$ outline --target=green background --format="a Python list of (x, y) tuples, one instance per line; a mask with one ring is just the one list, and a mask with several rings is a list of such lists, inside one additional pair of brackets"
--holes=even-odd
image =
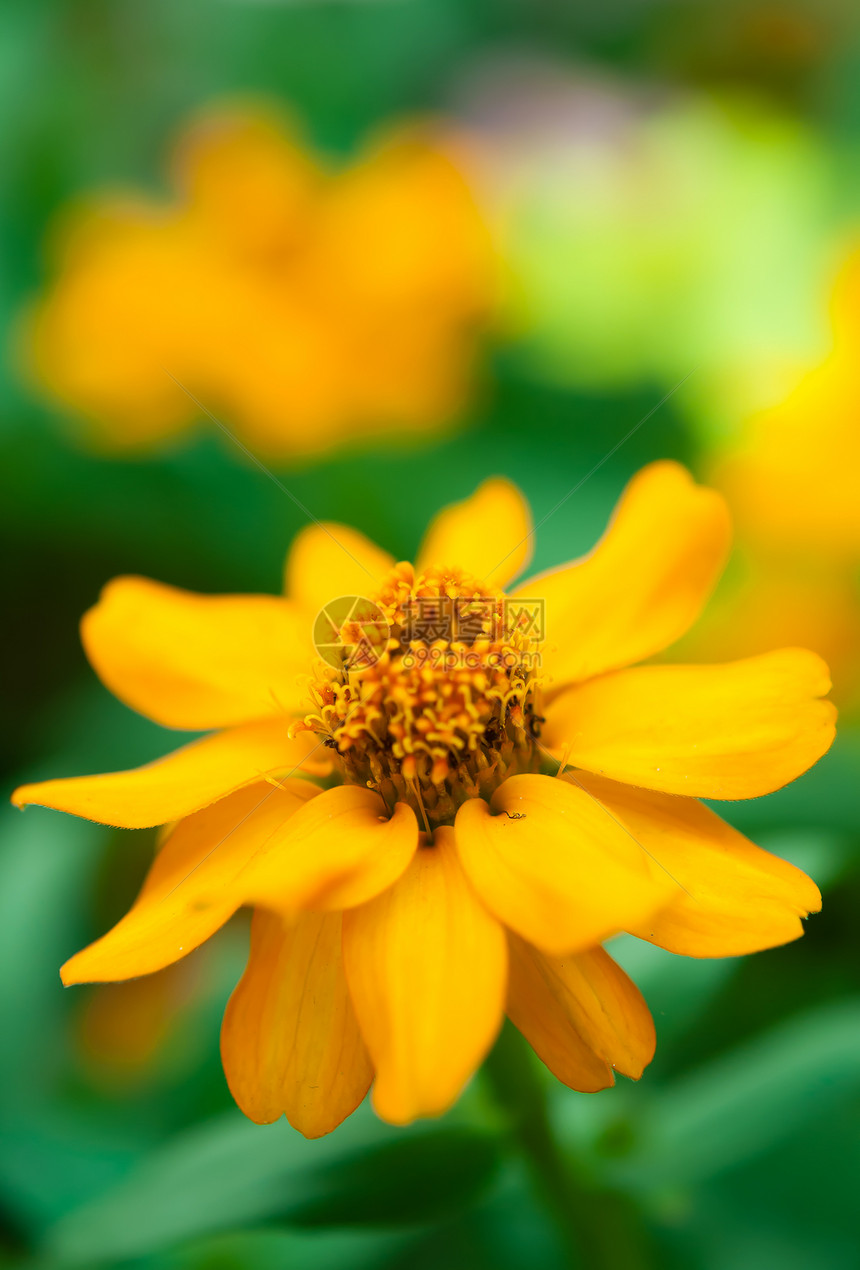
[[(448, 1117), (400, 1131), (379, 1124), (366, 1106), (330, 1138), (308, 1144), (285, 1123), (257, 1129), (232, 1106), (218, 1061), (219, 1014), (244, 961), (242, 923), (226, 931), (199, 969), (197, 993), (177, 1007), (166, 1045), (134, 1079), (113, 1077), (84, 1052), (79, 1028), (90, 988), (61, 989), (59, 964), (118, 917), (135, 893), (153, 846), (151, 834), (114, 831), (38, 809), (4, 812), (0, 853), (0, 1225), (0, 1265), (184, 1270), (566, 1266), (572, 1260), (528, 1151), (536, 1126), (548, 1126), (613, 1240), (615, 1267), (854, 1269), (860, 1261), (856, 1198), (860, 1163), (860, 984), (858, 980), (858, 736), (848, 719), (835, 749), (814, 771), (780, 794), (728, 809), (733, 823), (810, 871), (825, 891), (825, 909), (798, 944), (737, 961), (691, 962), (630, 941), (617, 954), (639, 983), (657, 1020), (658, 1054), (641, 1083), (586, 1097), (560, 1087), (505, 1034), (488, 1077), (480, 1074)], [(398, 0), (301, 3), (143, 0), (6, 0), (0, 10), (0, 219), (2, 320), (9, 325), (43, 280), (43, 238), (54, 214), (70, 196), (107, 182), (162, 188), (165, 145), (188, 112), (217, 96), (263, 90), (290, 104), (323, 150), (349, 154), (369, 128), (398, 115), (448, 109), (464, 76), (487, 52), (514, 51), (652, 86), (748, 95), (805, 122), (837, 184), (830, 194), (834, 226), (857, 215), (854, 155), (860, 134), (860, 40), (848, 5), (610, 3), (600, 7), (536, 0)], [(0, 416), (0, 532), (5, 570), (2, 755), (9, 790), (21, 780), (134, 766), (174, 747), (176, 738), (119, 706), (96, 681), (78, 644), (77, 621), (111, 575), (137, 572), (200, 591), (278, 590), (284, 550), (305, 519), (289, 499), (210, 426), (153, 458), (117, 462), (81, 451), (68, 420), (38, 401), (21, 382), (10, 337), (2, 373)], [(407, 559), (432, 513), (496, 472), (518, 481), (541, 519), (666, 393), (666, 381), (646, 371), (587, 388), (567, 385), (512, 341), (487, 347), (480, 392), (462, 431), (440, 442), (345, 451), (325, 461), (278, 468), (278, 476), (317, 517), (352, 523)], [(628, 476), (650, 459), (675, 456), (702, 474), (705, 428), (689, 400), (669, 399), (540, 529), (535, 565), (572, 558), (593, 544)], [(808, 35), (785, 50), (773, 33), (775, 16)], [(526, 1113), (519, 1121), (498, 1091), (510, 1077)]]

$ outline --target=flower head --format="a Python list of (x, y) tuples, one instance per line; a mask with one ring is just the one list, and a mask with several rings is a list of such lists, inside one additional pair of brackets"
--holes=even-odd
[(198, 118), (178, 139), (172, 165), (175, 194), (163, 203), (133, 194), (96, 197), (68, 217), (55, 252), (56, 276), (27, 323), (26, 339), (32, 375), (45, 390), (88, 422), (93, 440), (113, 450), (145, 448), (189, 427), (201, 413), (193, 395), (227, 419), (252, 446), (274, 456), (323, 451), (345, 440), (439, 428), (460, 411), (468, 394), (477, 333), (492, 308), (496, 281), (488, 233), (456, 156), (456, 146), (439, 126), (404, 127), (372, 144), (351, 166), (332, 171), (279, 116), (261, 109), (226, 107)]
[(137, 902), (114, 929), (63, 966), (63, 982), (124, 979), (169, 965), (209, 938), (242, 904), (255, 906), (249, 963), (225, 1013), (221, 1051), (230, 1088), (245, 1113), (262, 1123), (281, 1116), (312, 1137), (333, 1129), (362, 1099), (373, 1079), (377, 1112), (397, 1123), (449, 1107), (494, 1040), (505, 1011), (560, 1080), (581, 1091), (610, 1086), (617, 1070), (637, 1079), (653, 1054), (654, 1028), (642, 997), (600, 944), (622, 930), (687, 956), (738, 955), (795, 939), (821, 897), (805, 874), (749, 842), (697, 800), (757, 797), (791, 781), (826, 752), (835, 730), (826, 666), (812, 653), (790, 648), (722, 666), (633, 665), (674, 642), (697, 616), (725, 560), (730, 530), (724, 501), (671, 463), (656, 463), (633, 479), (605, 536), (589, 556), (504, 592), (526, 564), (531, 533), (527, 509), (514, 486), (496, 479), (436, 517), (415, 564), (400, 563), (343, 525), (313, 525), (300, 535), (287, 562), (287, 597), (203, 597), (135, 577), (115, 580), (83, 621), (83, 641), (97, 673), (123, 701), (169, 727), (219, 730), (142, 769), (22, 787), (15, 803), (39, 803), (119, 826), (169, 825)]

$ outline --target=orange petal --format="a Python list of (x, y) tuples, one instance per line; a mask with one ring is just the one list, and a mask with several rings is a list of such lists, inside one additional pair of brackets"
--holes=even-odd
[(684, 468), (672, 461), (651, 464), (635, 476), (623, 493), (606, 533), (588, 557), (527, 581), (515, 593), (518, 598), (544, 599), (546, 640), (542, 652), (542, 671), (559, 686), (642, 660), (676, 641), (696, 620), (724, 566), (730, 543), (731, 525), (725, 502), (718, 492), (696, 485)]
[(296, 536), (287, 559), (285, 581), (286, 594), (312, 619), (329, 601), (344, 596), (373, 597), (395, 562), (393, 557), (353, 528), (331, 522), (310, 524)]
[(759, 848), (697, 800), (632, 788), (583, 772), (572, 778), (592, 793), (622, 823), (681, 885), (668, 907), (628, 930), (633, 934), (676, 953), (698, 957), (740, 955), (783, 944), (803, 934), (802, 918), (821, 908), (819, 889), (804, 873), (787, 862)]
[(601, 947), (561, 958), (546, 956), (516, 936), (509, 935), (510, 971), (507, 1012), (513, 1023), (522, 1032), (540, 1058), (560, 1081), (577, 1091), (592, 1092), (614, 1084), (614, 1070), (638, 1080), (654, 1053), (656, 1039), (652, 1017), (638, 989)]
[(88, 658), (105, 685), (123, 702), (164, 726), (197, 730), (226, 726), (272, 715), (292, 715), (301, 709), (307, 693), (298, 682), (298, 672), (312, 654), (309, 630), (303, 614), (280, 596), (203, 596), (138, 577), (121, 577), (107, 584), (97, 604), (82, 618), (81, 635)]
[(506, 950), (503, 930), (473, 896), (459, 865), (450, 828), (436, 829), (434, 846), (419, 849), (400, 881), (373, 901), (344, 915), (344, 955), (347, 978), (359, 1023), (377, 1072), (372, 1101), (380, 1117), (392, 1123), (407, 1123), (421, 1115), (438, 1115), (449, 1107), (490, 1047), (502, 1022), (506, 973)]
[(311, 783), (292, 779), (279, 789), (264, 782), (250, 786), (183, 820), (169, 836), (156, 857), (139, 896), (131, 909), (109, 933), (71, 958), (61, 970), (64, 983), (122, 980), (156, 971), (186, 955), (213, 934), (241, 904), (242, 897), (236, 881), (248, 859), (301, 807), (320, 793)]
[(284, 826), (283, 833), (275, 833), (249, 865), (240, 882), (246, 900), (286, 914), (305, 907), (331, 911), (362, 904), (392, 884), (407, 867), (418, 845), (419, 831), (414, 813), (406, 803), (398, 803), (391, 818), (380, 795), (367, 788), (351, 784), (329, 789), (303, 809)]
[(99, 822), (125, 828), (149, 827), (179, 820), (271, 772), (286, 776), (297, 770), (320, 774), (330, 769), (326, 751), (311, 733), (300, 733), (294, 741), (287, 738), (285, 722), (277, 719), (244, 725), (205, 737), (147, 765), (129, 771), (48, 781), (18, 787), (11, 799), (19, 808), (35, 803)]
[(530, 512), (524, 497), (513, 483), (500, 477), (486, 481), (468, 498), (441, 511), (430, 525), (418, 555), (417, 568), (419, 572), (434, 565), (459, 566), (491, 586), (502, 588), (522, 571), (530, 559), (532, 550), (532, 528)]
[(817, 655), (803, 649), (785, 649), (726, 664), (702, 666), (659, 665), (620, 671), (566, 690), (546, 708), (545, 744), (558, 755), (566, 753), (570, 764), (634, 785), (686, 795), (722, 799), (752, 798), (776, 790), (804, 772), (828, 750), (835, 734), (835, 706), (819, 699), (831, 689), (827, 667)]
[(505, 781), (493, 795), (491, 808), (481, 800), (470, 800), (460, 808), (455, 822), (456, 846), (467, 875), (481, 898), (501, 922), (552, 955), (584, 950), (644, 919), (667, 903), (676, 884), (654, 865), (633, 837), (584, 791), (553, 777), (520, 774)]
[(228, 1085), (239, 1107), (255, 1123), (268, 1124), (285, 1114), (290, 1124), (310, 1139), (332, 1132), (360, 1103), (370, 1087), (372, 1070), (347, 989), (341, 946), (341, 914), (307, 913), (292, 923), (258, 909), (253, 916), (248, 967), (228, 1002), (221, 1033), (221, 1054)]

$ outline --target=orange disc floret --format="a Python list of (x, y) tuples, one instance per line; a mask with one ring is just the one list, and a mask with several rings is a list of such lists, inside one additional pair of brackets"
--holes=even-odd
[[(391, 570), (374, 596), (372, 605), (385, 615), (390, 636), (376, 658), (357, 666), (353, 659), (322, 668), (311, 688), (315, 708), (293, 732), (307, 729), (324, 737), (326, 744), (341, 756), (351, 780), (377, 788), (388, 801), (404, 798), (422, 808), (431, 824), (448, 822), (468, 792), (487, 788), (514, 770), (534, 770), (539, 762), (535, 742), (539, 725), (534, 702), (540, 685), (534, 644), (508, 618), (505, 596), (463, 569), (435, 566), (418, 573), (405, 561)], [(358, 634), (348, 622), (341, 634), (344, 644), (353, 647)]]

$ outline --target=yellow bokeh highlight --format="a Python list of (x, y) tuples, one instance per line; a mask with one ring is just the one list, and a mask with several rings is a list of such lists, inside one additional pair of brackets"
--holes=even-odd
[(834, 340), (828, 356), (799, 379), (792, 391), (777, 405), (750, 418), (729, 451), (713, 458), (711, 478), (726, 494), (735, 515), (738, 551), (734, 571), (695, 638), (684, 647), (694, 656), (733, 657), (742, 649), (757, 653), (778, 641), (811, 647), (828, 661), (833, 674), (835, 700), (851, 709), (860, 706), (860, 671), (856, 662), (860, 634), (860, 346), (860, 251), (844, 260), (830, 297)]

